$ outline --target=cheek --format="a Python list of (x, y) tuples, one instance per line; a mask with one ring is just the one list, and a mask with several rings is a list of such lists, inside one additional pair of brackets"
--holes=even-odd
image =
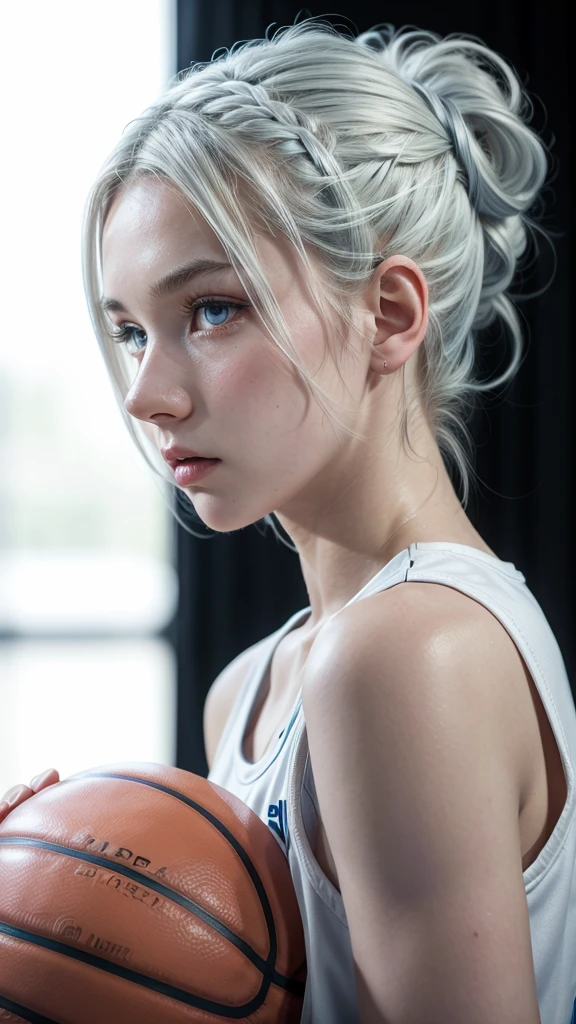
[(304, 452), (322, 445), (322, 412), (308, 394), (307, 388), (292, 363), (278, 350), (236, 359), (219, 368), (212, 381), (209, 415), (219, 433), (218, 424), (222, 424), (231, 453), (236, 447), (235, 440), (239, 442), (248, 459), (256, 458), (261, 467), (262, 460), (272, 467), (280, 461), (286, 466), (303, 458)]
[(290, 363), (287, 369), (279, 364), (278, 360), (266, 353), (250, 354), (226, 361), (215, 373), (210, 387), (213, 404), (213, 413), (226, 418), (227, 423), (236, 422), (240, 430), (249, 430), (252, 423), (255, 429), (274, 429), (274, 423), (296, 418), (300, 407), (304, 408), (304, 399), (298, 397), (302, 389), (298, 384), (296, 372)]

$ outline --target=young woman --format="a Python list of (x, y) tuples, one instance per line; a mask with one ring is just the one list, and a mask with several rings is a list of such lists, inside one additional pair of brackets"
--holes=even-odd
[[(529, 212), (546, 176), (545, 149), (525, 121), (528, 101), (507, 63), (475, 40), (379, 27), (353, 39), (312, 18), (177, 75), (162, 99), (129, 125), (94, 186), (86, 210), (84, 241), (85, 286), (91, 314), (131, 430), (150, 460), (160, 449), (175, 483), (211, 530), (230, 532), (274, 515), (294, 542), (311, 602), (275, 632), (236, 658), (215, 681), (206, 703), (205, 733), (211, 780), (233, 791), (269, 825), (288, 857), (304, 923), (309, 973), (302, 1019), (311, 1024), (569, 1024), (576, 993), (576, 835), (574, 783), (576, 715), (559, 646), (522, 573), (491, 550), (465, 514), (469, 490), (466, 415), (475, 394), (512, 378), (523, 353), (518, 318), (506, 292), (526, 246)], [(489, 384), (474, 377), (475, 332), (500, 316), (513, 352), (507, 370)], [(11, 795), (11, 807), (59, 777), (53, 770)], [(449, 460), (461, 479), (460, 498), (446, 469)]]

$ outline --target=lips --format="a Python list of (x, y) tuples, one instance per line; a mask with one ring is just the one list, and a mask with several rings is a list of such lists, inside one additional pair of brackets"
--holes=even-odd
[(179, 461), (173, 470), (175, 481), (179, 486), (184, 487), (192, 486), (216, 468), (221, 460), (217, 459), (209, 459), (201, 457), (196, 457)]
[(208, 461), (215, 457), (204, 456), (192, 450), (189, 450), (179, 446), (168, 446), (165, 448), (161, 449), (162, 456), (169, 466), (173, 469), (182, 464), (195, 459), (200, 460), (204, 459)]

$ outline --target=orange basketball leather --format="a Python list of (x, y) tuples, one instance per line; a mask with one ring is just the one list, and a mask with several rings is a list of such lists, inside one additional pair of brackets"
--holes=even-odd
[(147, 763), (119, 763), (80, 773), (37, 793), (9, 814), (0, 827), (0, 1021), (24, 1021), (30, 1024), (204, 1024), (233, 1020), (267, 1024), (291, 1024), (300, 1020), (306, 974), (304, 938), (300, 914), (287, 860), (274, 835), (248, 806), (215, 783), (173, 767)]

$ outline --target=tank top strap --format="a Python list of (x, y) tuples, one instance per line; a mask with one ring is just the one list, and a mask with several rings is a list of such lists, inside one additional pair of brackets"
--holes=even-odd
[(274, 651), (281, 640), (297, 623), (312, 611), (309, 606), (296, 612), (277, 630), (268, 636), (262, 644), (259, 656), (252, 667), (242, 685), (230, 710), (214, 756), (213, 763), (227, 757), (233, 759), (236, 748), (241, 743), (246, 725)]

